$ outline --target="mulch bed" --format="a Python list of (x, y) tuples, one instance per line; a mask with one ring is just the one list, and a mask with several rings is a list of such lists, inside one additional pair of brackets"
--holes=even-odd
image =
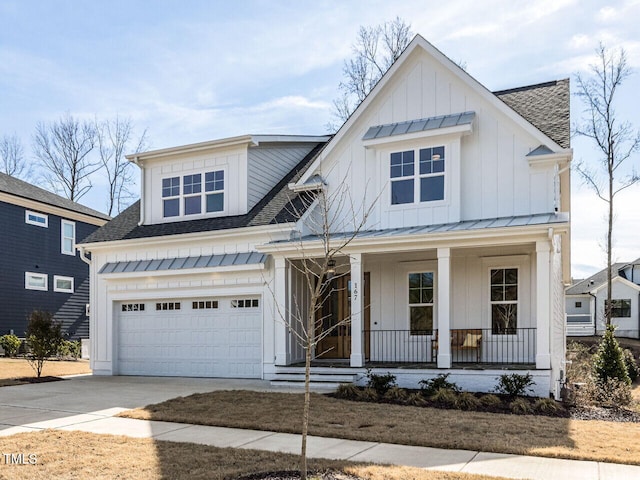
[[(278, 472), (268, 472), (252, 474), (248, 476), (239, 477), (237, 480), (300, 480), (300, 471), (280, 471)], [(326, 472), (309, 472), (307, 476), (315, 479), (330, 480), (361, 480), (360, 477), (353, 476), (343, 472), (331, 471)]]
[(42, 377), (24, 377), (2, 380), (0, 380), (0, 387), (5, 386), (14, 386), (26, 384), (33, 384), (50, 382), (59, 381), (63, 381), (64, 378), (52, 376), (46, 376)]

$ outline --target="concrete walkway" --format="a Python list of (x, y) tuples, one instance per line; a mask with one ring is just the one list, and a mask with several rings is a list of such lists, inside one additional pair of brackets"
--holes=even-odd
[[(0, 388), (0, 436), (50, 428), (171, 441), (188, 442), (215, 446), (297, 453), (300, 448), (300, 436), (273, 432), (202, 426), (167, 422), (135, 420), (115, 417), (121, 411), (178, 396), (199, 392), (236, 388), (283, 391), (270, 386), (267, 382), (205, 379), (168, 379), (125, 377), (92, 377), (88, 376), (55, 383)], [(452, 471), (508, 477), (546, 480), (560, 478), (564, 480), (621, 480), (640, 479), (640, 467), (598, 462), (566, 460), (537, 457), (417, 447), (309, 436), (309, 457), (404, 465), (437, 470)]]

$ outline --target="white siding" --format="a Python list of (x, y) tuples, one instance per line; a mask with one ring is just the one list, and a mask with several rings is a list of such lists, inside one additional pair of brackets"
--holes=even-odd
[[(612, 288), (612, 299), (631, 299), (631, 316), (624, 318), (613, 318), (612, 323), (617, 326), (616, 335), (620, 337), (640, 338), (640, 315), (639, 306), (640, 294), (637, 289), (623, 282), (614, 280)], [(596, 312), (595, 319), (597, 330), (600, 335), (604, 330), (604, 306), (607, 295), (606, 287), (599, 290), (596, 294)]]

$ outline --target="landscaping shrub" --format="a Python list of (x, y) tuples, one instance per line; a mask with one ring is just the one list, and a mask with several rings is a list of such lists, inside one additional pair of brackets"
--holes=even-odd
[(569, 383), (582, 382), (587, 382), (591, 376), (593, 369), (592, 359), (593, 355), (593, 350), (598, 347), (594, 346), (590, 347), (579, 342), (574, 341), (567, 344), (567, 358), (571, 363), (567, 364), (567, 370), (566, 375)]
[(480, 401), (476, 396), (469, 392), (464, 392), (459, 394), (455, 400), (455, 405), (457, 409), (473, 411), (478, 409), (480, 405)]
[(485, 407), (490, 408), (494, 408), (502, 404), (502, 400), (497, 396), (492, 394), (485, 394), (487, 395), (482, 395), (479, 400), (480, 404)]
[(340, 384), (336, 390), (335, 395), (337, 398), (349, 400), (355, 400), (359, 398), (360, 394), (360, 389), (353, 384)]
[(26, 332), (26, 339), (30, 352), (27, 357), (30, 364), (35, 371), (38, 378), (41, 376), (43, 366), (45, 361), (50, 357), (55, 356), (62, 341), (61, 324), (53, 320), (52, 313), (36, 310), (31, 313)]
[(368, 370), (366, 375), (368, 379), (367, 387), (372, 389), (376, 391), (379, 396), (383, 396), (390, 388), (397, 386), (396, 380), (396, 376), (390, 373), (384, 374), (375, 374)]
[(76, 341), (66, 340), (62, 340), (58, 348), (57, 356), (61, 358), (71, 358), (76, 360), (80, 357), (81, 353), (81, 341), (77, 340)]
[(383, 396), (384, 400), (395, 402), (400, 402), (402, 403), (406, 401), (408, 394), (406, 390), (399, 387), (395, 386), (390, 388), (389, 388)]
[(427, 405), (427, 401), (424, 398), (420, 393), (412, 393), (410, 394), (409, 394), (405, 402), (408, 405), (422, 407)]
[(457, 398), (457, 394), (452, 390), (448, 388), (439, 388), (428, 398), (432, 401), (440, 406), (453, 407), (455, 406)]
[(534, 383), (531, 374), (517, 374), (504, 374), (495, 378), (498, 382), (497, 386), (494, 388), (494, 392), (506, 395), (512, 397), (521, 396), (533, 391), (531, 387)]
[(21, 344), (21, 340), (15, 335), (11, 334), (0, 336), (0, 346), (5, 351), (5, 356), (9, 357), (13, 357), (17, 354)]
[(532, 410), (530, 403), (526, 400), (522, 398), (517, 398), (509, 404), (510, 410), (513, 414), (521, 415), (530, 414)]
[(593, 379), (587, 382), (576, 391), (576, 403), (579, 405), (592, 405), (611, 408), (616, 408), (629, 405), (632, 401), (631, 387), (628, 383), (614, 378), (610, 378), (604, 381)]
[(547, 398), (541, 398), (536, 400), (533, 406), (533, 409), (535, 412), (547, 415), (551, 415), (557, 413), (560, 408), (557, 403), (553, 399)]
[(378, 401), (380, 396), (376, 390), (368, 387), (359, 391), (358, 395), (358, 399), (362, 401), (373, 402)]
[(627, 384), (631, 383), (627, 370), (624, 359), (623, 351), (615, 337), (615, 325), (607, 325), (605, 332), (594, 357), (594, 365), (593, 365), (596, 383), (606, 384), (609, 379), (616, 379)]
[(640, 368), (639, 368), (636, 360), (632, 351), (628, 349), (623, 349), (623, 357), (629, 378), (633, 383), (640, 375)]
[(458, 393), (462, 390), (453, 382), (448, 381), (449, 373), (446, 374), (439, 374), (434, 378), (426, 380), (422, 380), (419, 382), (421, 389), (422, 394), (426, 397), (430, 397), (435, 394), (438, 390), (443, 389), (448, 390), (454, 393)]

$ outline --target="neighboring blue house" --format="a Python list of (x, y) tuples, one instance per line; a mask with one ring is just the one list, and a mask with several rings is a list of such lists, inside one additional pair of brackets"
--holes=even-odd
[(86, 308), (89, 301), (89, 268), (76, 251), (75, 244), (101, 226), (110, 218), (106, 215), (0, 172), (0, 250), (3, 254), (3, 263), (0, 272), (0, 335), (11, 333), (23, 338), (30, 312), (36, 309), (50, 311), (63, 325), (63, 331), (69, 339), (89, 338), (89, 325)]

